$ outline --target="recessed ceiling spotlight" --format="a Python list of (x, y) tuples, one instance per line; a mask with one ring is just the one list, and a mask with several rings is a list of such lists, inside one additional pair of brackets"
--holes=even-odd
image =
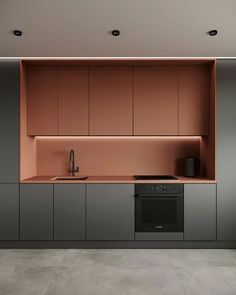
[(120, 31), (116, 29), (114, 30), (111, 31), (111, 32), (113, 36), (119, 36), (120, 35)]
[(15, 36), (22, 36), (23, 32), (20, 30), (14, 30), (13, 33)]
[(216, 36), (218, 33), (218, 31), (214, 29), (215, 30), (212, 30), (208, 31), (208, 35), (211, 36)]

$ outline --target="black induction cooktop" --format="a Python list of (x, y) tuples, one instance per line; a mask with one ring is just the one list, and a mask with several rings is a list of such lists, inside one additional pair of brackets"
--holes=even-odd
[(170, 175), (136, 175), (134, 176), (136, 180), (177, 180), (177, 177)]

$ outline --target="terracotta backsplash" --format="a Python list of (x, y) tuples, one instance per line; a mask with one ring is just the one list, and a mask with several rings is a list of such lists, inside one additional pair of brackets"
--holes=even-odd
[(92, 175), (96, 176), (107, 175), (124, 175), (147, 174), (166, 174), (183, 175), (183, 158), (188, 157), (200, 157), (200, 143), (201, 137), (108, 137), (39, 137), (36, 139), (37, 147), (37, 175), (64, 175), (68, 174), (69, 155), (70, 150), (74, 148), (76, 164), (80, 165), (80, 175)]

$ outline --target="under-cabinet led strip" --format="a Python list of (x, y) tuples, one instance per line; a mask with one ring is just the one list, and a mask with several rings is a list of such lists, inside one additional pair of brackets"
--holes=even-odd
[(182, 139), (189, 140), (196, 139), (200, 139), (203, 137), (201, 136), (158, 136), (94, 136), (88, 135), (90, 136), (35, 136), (36, 139), (53, 139), (57, 140), (62, 139), (88, 139), (86, 140), (92, 139), (90, 140), (97, 139), (107, 139), (105, 140), (114, 139), (133, 139), (131, 140), (140, 139), (156, 139), (154, 140), (163, 139)]

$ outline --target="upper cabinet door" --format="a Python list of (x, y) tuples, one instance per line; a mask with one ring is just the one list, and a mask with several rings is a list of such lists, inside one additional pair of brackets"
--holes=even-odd
[(209, 84), (209, 68), (206, 66), (182, 66), (179, 70), (179, 135), (208, 135), (209, 103), (209, 97), (210, 93)]
[(134, 135), (178, 135), (178, 74), (177, 67), (173, 66), (138, 66), (134, 68)]
[(97, 67), (95, 66), (90, 68), (90, 135), (132, 135), (132, 107), (133, 103), (132, 86), (132, 67), (120, 66), (101, 66)]
[(53, 66), (32, 66), (28, 68), (28, 131), (28, 135), (57, 135), (57, 67)]
[(88, 67), (78, 66), (66, 66), (58, 68), (58, 135), (88, 135), (88, 115), (89, 111), (88, 106)]

